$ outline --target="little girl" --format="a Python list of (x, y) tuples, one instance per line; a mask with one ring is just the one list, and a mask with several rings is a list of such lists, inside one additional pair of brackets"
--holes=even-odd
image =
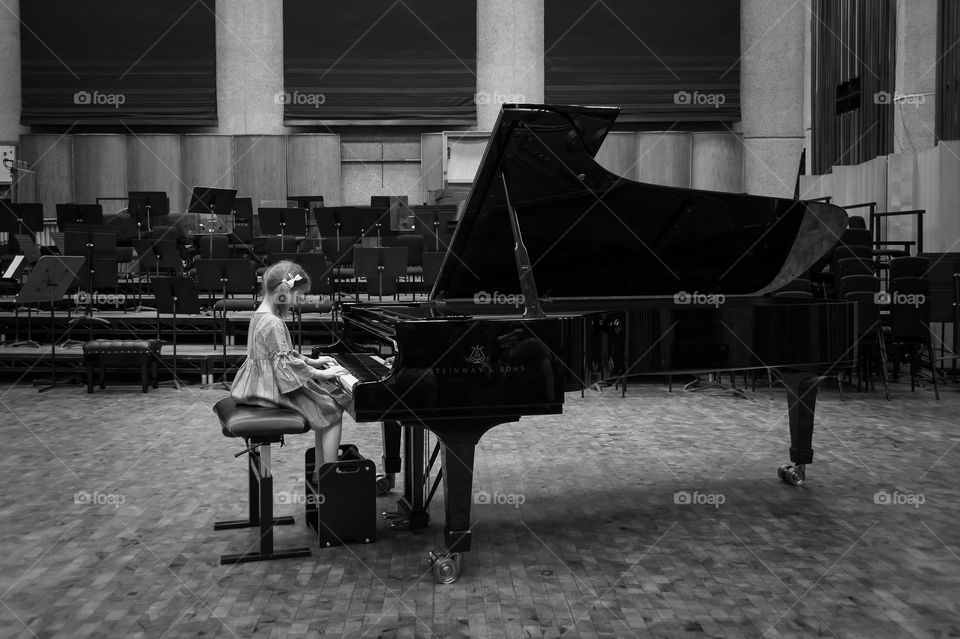
[(316, 470), (325, 461), (337, 461), (341, 436), (343, 411), (349, 406), (351, 399), (336, 382), (336, 377), (348, 372), (328, 357), (308, 358), (293, 349), (290, 334), (282, 318), (298, 296), (306, 294), (310, 289), (310, 277), (302, 267), (290, 261), (282, 261), (269, 267), (263, 274), (263, 301), (251, 318), (248, 333), (247, 357), (234, 379), (231, 395), (237, 403), (293, 409), (303, 415), (315, 432), (316, 444)]

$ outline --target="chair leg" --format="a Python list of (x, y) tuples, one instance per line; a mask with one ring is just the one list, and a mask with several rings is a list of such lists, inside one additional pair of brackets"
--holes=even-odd
[(937, 376), (935, 368), (935, 363), (931, 341), (927, 338), (926, 345), (929, 361), (932, 379), (935, 392), (935, 399), (939, 401), (939, 394)]
[(105, 389), (105, 366), (101, 361), (99, 368), (99, 384), (101, 389)]
[(877, 328), (876, 338), (878, 343), (878, 347), (880, 360), (880, 374), (883, 386), (885, 397), (889, 402), (890, 399), (889, 390), (887, 381), (886, 368), (887, 362), (886, 345), (880, 328)]
[(141, 362), (140, 368), (142, 393), (148, 393), (148, 376), (147, 369), (148, 365), (145, 359)]
[(87, 385), (87, 393), (90, 394), (94, 392), (94, 365), (92, 361), (88, 361), (86, 365)]

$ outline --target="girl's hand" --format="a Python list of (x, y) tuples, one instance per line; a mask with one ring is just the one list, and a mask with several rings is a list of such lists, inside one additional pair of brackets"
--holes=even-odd
[(322, 366), (326, 365), (333, 364), (337, 361), (333, 358), (328, 356), (321, 356), (313, 360), (315, 366)]
[(340, 366), (331, 366), (324, 369), (317, 369), (314, 374), (315, 377), (320, 379), (331, 380), (341, 375), (348, 374), (347, 370)]

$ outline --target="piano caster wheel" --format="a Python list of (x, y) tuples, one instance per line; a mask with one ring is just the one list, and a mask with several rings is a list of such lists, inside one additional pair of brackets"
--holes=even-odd
[(428, 558), (431, 564), (435, 580), (439, 583), (446, 584), (453, 583), (459, 576), (461, 568), (461, 554), (444, 552), (432, 551), (428, 553)]
[(805, 467), (802, 463), (797, 465), (785, 465), (778, 468), (778, 476), (781, 481), (797, 486), (803, 486), (805, 483)]
[(391, 474), (386, 475), (379, 475), (376, 480), (376, 491), (378, 496), (383, 496), (389, 494), (395, 486), (395, 475)]

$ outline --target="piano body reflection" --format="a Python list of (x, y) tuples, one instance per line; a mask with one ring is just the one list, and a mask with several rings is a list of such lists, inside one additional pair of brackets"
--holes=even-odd
[[(849, 364), (853, 358), (853, 306), (845, 302), (764, 297), (802, 274), (834, 244), (848, 220), (844, 210), (825, 203), (666, 187), (627, 180), (602, 168), (593, 158), (619, 112), (618, 108), (505, 105), (493, 130), (478, 175), (427, 303), (343, 304), (344, 332), (339, 351), (330, 353), (355, 376), (353, 417), (356, 421), (384, 423), (384, 470), (389, 478), (400, 469), (400, 425), (404, 427), (404, 495), (400, 502), (413, 527), (427, 526), (430, 493), (423, 474), (423, 429), (433, 431), (440, 444), (445, 511), (444, 550), (430, 555), (438, 581), (453, 582), (461, 568), (460, 553), (470, 549), (474, 448), (486, 430), (525, 416), (562, 413), (565, 391), (584, 388), (596, 345), (592, 333), (602, 315), (622, 321), (625, 373), (671, 373), (755, 369), (774, 369), (787, 387), (791, 465), (780, 468), (782, 480), (803, 483), (805, 465), (811, 462), (816, 385), (824, 371)], [(391, 367), (362, 352), (371, 348), (395, 357)]]

